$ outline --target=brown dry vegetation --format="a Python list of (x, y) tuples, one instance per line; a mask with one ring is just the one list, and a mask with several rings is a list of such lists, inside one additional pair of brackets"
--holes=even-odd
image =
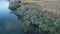
[(41, 10), (42, 10), (42, 14), (43, 14), (49, 17), (51, 16), (59, 19), (60, 17), (60, 0), (42, 0), (39, 2), (22, 2), (22, 5), (24, 5), (31, 8), (31, 7), (38, 8)]

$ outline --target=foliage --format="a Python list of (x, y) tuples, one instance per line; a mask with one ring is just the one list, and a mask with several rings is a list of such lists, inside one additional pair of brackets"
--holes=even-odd
[(30, 23), (37, 25), (38, 25), (39, 28), (43, 30), (43, 31), (48, 33), (51, 34), (60, 34), (60, 19), (56, 19), (53, 17), (49, 17), (48, 19), (48, 17), (41, 14), (42, 11), (34, 8), (29, 8), (22, 6), (20, 8), (16, 8), (18, 9), (14, 12), (18, 14), (16, 15), (21, 15), (22, 20), (23, 18), (22, 30), (25, 32), (30, 32), (34, 30), (35, 29), (34, 26), (31, 26)]
[[(49, 17), (49, 18), (41, 14), (41, 10), (39, 10), (34, 8), (30, 8), (24, 12), (22, 16), (22, 18), (24, 22), (22, 26), (23, 31), (25, 32), (29, 32), (34, 30), (34, 26), (30, 26), (30, 23), (40, 25), (38, 27), (43, 30), (43, 31), (48, 33), (51, 34), (60, 34), (60, 26), (59, 28), (60, 24), (60, 20), (56, 19), (53, 17)], [(26, 8), (26, 7), (25, 6), (25, 8)]]
[(9, 9), (13, 10), (17, 10), (17, 7), (18, 9), (21, 5), (20, 6), (21, 1), (19, 0), (10, 0), (9, 3)]

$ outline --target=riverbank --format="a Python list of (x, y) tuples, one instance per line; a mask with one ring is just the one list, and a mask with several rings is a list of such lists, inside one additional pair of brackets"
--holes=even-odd
[[(32, 3), (32, 4), (31, 3), (26, 3), (21, 5), (21, 3), (18, 3), (18, 6), (20, 4), (21, 6), (20, 7), (16, 8), (16, 10), (13, 12), (20, 16), (21, 19), (23, 20), (22, 29), (24, 32), (31, 32), (35, 30), (35, 28), (39, 28), (39, 33), (41, 29), (44, 32), (49, 34), (60, 34), (59, 30), (60, 31), (59, 25), (60, 26), (60, 19), (59, 19), (60, 17), (59, 16), (58, 17), (56, 17), (57, 15), (56, 15), (57, 13), (55, 14), (55, 11), (52, 10), (55, 10), (55, 7), (53, 8), (52, 7), (56, 5), (52, 5), (52, 3), (54, 4), (54, 3), (57, 3), (58, 1), (53, 1), (53, 2), (51, 1), (48, 2), (48, 5), (47, 5), (47, 3), (46, 3), (46, 6), (45, 5), (44, 1), (42, 5), (42, 1), (41, 4), (38, 6), (38, 5), (35, 5), (35, 3)], [(51, 8), (49, 8), (49, 4), (51, 4), (52, 6), (50, 6)], [(31, 6), (35, 6), (35, 7), (31, 7)], [(52, 2), (52, 3), (49, 3), (49, 2)], [(36, 8), (36, 7), (39, 7), (39, 8)], [(13, 6), (14, 9), (15, 7)], [(47, 2), (46, 0), (45, 2)], [(42, 6), (43, 8), (41, 8)], [(51, 12), (50, 9), (51, 9)], [(46, 7), (46, 6), (48, 6)], [(36, 3), (37, 4), (37, 3)], [(14, 5), (14, 4), (13, 4)], [(43, 4), (44, 4), (44, 5)], [(11, 7), (11, 6), (10, 6)], [(45, 8), (44, 7), (45, 7)], [(57, 8), (58, 9), (58, 8)], [(59, 12), (59, 11), (58, 12)]]

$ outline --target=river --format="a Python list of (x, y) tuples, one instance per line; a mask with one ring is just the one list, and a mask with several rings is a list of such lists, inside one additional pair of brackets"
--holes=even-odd
[(18, 20), (18, 18), (15, 14), (14, 16), (14, 12), (13, 14), (11, 10), (9, 10), (8, 5), (9, 7), (9, 2), (5, 1), (0, 1), (0, 34), (23, 34), (25, 33), (21, 31), (20, 28), (21, 20)]

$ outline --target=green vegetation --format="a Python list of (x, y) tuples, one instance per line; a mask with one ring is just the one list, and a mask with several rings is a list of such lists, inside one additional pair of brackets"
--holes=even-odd
[(41, 11), (37, 9), (33, 8), (30, 8), (24, 12), (22, 16), (22, 18), (24, 21), (23, 25), (22, 26), (23, 31), (26, 32), (30, 32), (34, 30), (35, 28), (34, 27), (36, 26), (30, 26), (30, 23), (37, 25), (38, 25), (39, 28), (43, 30), (43, 31), (48, 33), (51, 34), (60, 34), (60, 26), (59, 28), (60, 24), (60, 20), (56, 19), (52, 18), (54, 17), (49, 17), (49, 18), (45, 16), (44, 16), (40, 13)]
[[(28, 8), (28, 7), (22, 6), (16, 10), (16, 12), (14, 11), (14, 13), (19, 15), (20, 13), (21, 17), (20, 18), (23, 19), (22, 29), (24, 32), (31, 32), (34, 31), (34, 30), (36, 26), (33, 26), (33, 25), (31, 26), (31, 24), (39, 25), (37, 27), (41, 30), (47, 33), (49, 33), (49, 34), (60, 34), (60, 20), (59, 19), (55, 19), (54, 17), (48, 17), (41, 14), (41, 10), (35, 9), (35, 8)], [(22, 9), (24, 9), (22, 10)], [(30, 23), (32, 23), (30, 24)], [(21, 10), (21, 11), (20, 10)], [(17, 13), (16, 13), (17, 12)]]
[[(20, 18), (23, 19), (23, 23), (21, 29), (25, 32), (31, 32), (35, 30), (35, 26), (32, 25), (31, 27), (30, 22), (32, 24), (38, 25), (38, 27), (41, 30), (50, 34), (60, 34), (60, 19), (56, 19), (54, 17), (48, 17), (41, 14), (42, 11), (34, 8), (28, 8), (23, 6), (23, 7), (19, 8), (21, 10), (23, 9), (24, 11), (19, 11), (19, 10), (16, 10), (16, 12), (14, 11), (16, 14), (19, 14), (19, 12), (21, 13), (22, 12), (21, 17)], [(17, 13), (16, 12), (17, 12)]]
[[(23, 22), (22, 27), (21, 27), (24, 32), (30, 32), (34, 31), (36, 26), (33, 26), (33, 23), (35, 25), (39, 25), (37, 27), (41, 30), (48, 33), (49, 34), (60, 34), (60, 19), (56, 19), (53, 17), (48, 17), (41, 14), (42, 11), (38, 9), (34, 8), (29, 8), (24, 6), (20, 6), (22, 7), (17, 8), (16, 12), (15, 11), (13, 11), (18, 14), (16, 15), (21, 15), (21, 17), (19, 18), (23, 19)], [(31, 24), (32, 24), (32, 25), (31, 26)]]

